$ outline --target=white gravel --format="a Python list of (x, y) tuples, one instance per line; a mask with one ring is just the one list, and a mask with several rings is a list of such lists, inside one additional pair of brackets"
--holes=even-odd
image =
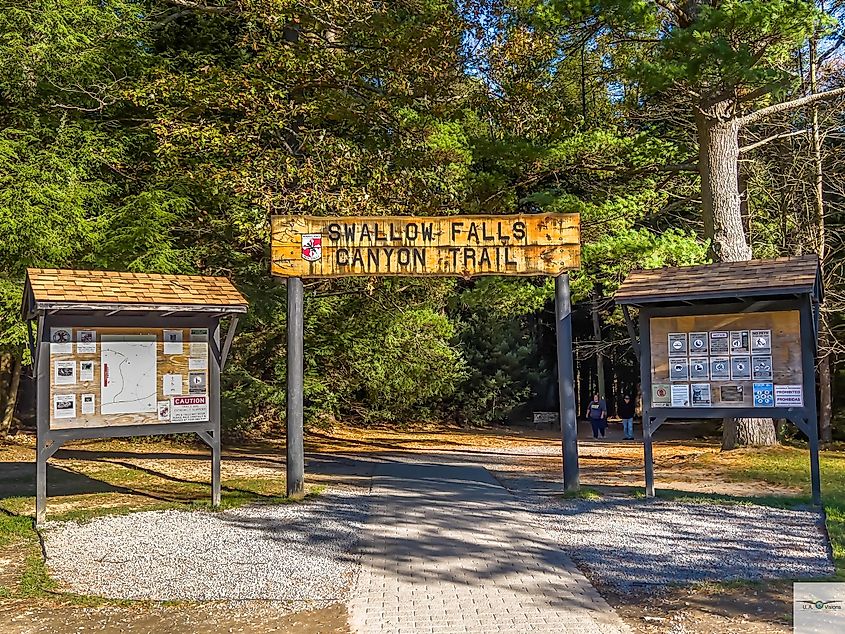
[(357, 570), (354, 548), (367, 514), (367, 495), (346, 491), (334, 491), (300, 504), (252, 506), (220, 513), (173, 511), (140, 512), (127, 515), (102, 517), (83, 523), (67, 522), (48, 525), (43, 532), (48, 566), (54, 577), (76, 592), (113, 598), (163, 600), (261, 600), (330, 603), (346, 600)]
[(540, 503), (540, 520), (576, 562), (589, 571), (593, 579), (623, 591), (638, 588), (649, 592), (662, 585), (707, 581), (815, 578), (832, 574), (834, 570), (820, 512), (809, 510), (780, 509), (755, 505), (689, 503), (655, 500), (608, 499), (600, 501), (547, 501)]

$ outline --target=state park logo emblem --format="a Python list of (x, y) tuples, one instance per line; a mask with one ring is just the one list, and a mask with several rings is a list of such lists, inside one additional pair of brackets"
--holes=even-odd
[(322, 256), (322, 234), (301, 234), (301, 256), (304, 261), (313, 262), (320, 260)]

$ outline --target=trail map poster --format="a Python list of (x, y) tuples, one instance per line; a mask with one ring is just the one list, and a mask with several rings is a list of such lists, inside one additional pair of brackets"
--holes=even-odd
[(101, 342), (101, 365), (102, 369), (101, 414), (131, 414), (156, 412), (157, 401), (156, 378), (157, 360), (156, 339), (155, 335), (126, 336), (116, 335), (103, 335)]

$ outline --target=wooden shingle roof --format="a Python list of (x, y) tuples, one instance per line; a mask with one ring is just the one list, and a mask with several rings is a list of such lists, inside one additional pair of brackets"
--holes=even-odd
[(817, 293), (821, 299), (821, 288), (818, 257), (814, 254), (794, 257), (709, 264), (705, 265), (632, 271), (615, 294), (616, 304), (638, 305), (682, 301), (704, 301), (714, 299), (736, 299), (745, 297), (778, 296)]
[(65, 308), (81, 309), (102, 307), (123, 306), (129, 309), (170, 310), (175, 307), (183, 307), (199, 311), (204, 309), (237, 313), (246, 312), (247, 301), (227, 278), (189, 275), (169, 275), (86, 270), (42, 269), (31, 268), (27, 270), (24, 312), (26, 318), (43, 309), (55, 310)]

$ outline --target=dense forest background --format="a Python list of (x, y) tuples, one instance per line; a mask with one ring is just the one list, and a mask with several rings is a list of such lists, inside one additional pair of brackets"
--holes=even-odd
[[(600, 381), (610, 403), (636, 387), (637, 375), (626, 329), (611, 296), (631, 268), (811, 253), (821, 255), (827, 288), (819, 371), (823, 438), (843, 429), (835, 386), (841, 382), (845, 163), (841, 91), (845, 89), (843, 2), (832, 0), (205, 0), (0, 0), (0, 430), (25, 423), (31, 369), (19, 314), (25, 267), (94, 268), (229, 276), (251, 301), (225, 376), (225, 422), (230, 432), (275, 433), (285, 416), (285, 287), (269, 276), (269, 215), (276, 214), (346, 215), (581, 212), (583, 227), (583, 268), (573, 273), (578, 391), (583, 402)], [(352, 419), (368, 423), (448, 420), (477, 424), (524, 418), (534, 409), (553, 409), (556, 398), (552, 280), (539, 278), (427, 279), (358, 279), (306, 283), (306, 406), (309, 425)]]

